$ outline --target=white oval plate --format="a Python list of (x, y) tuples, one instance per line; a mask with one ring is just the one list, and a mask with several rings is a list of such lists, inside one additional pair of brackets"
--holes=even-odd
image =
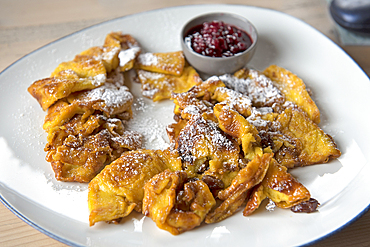
[[(28, 223), (48, 235), (66, 244), (78, 246), (194, 246), (296, 246), (314, 242), (340, 229), (366, 211), (370, 202), (370, 167), (369, 163), (370, 133), (368, 129), (370, 84), (367, 76), (351, 58), (330, 40), (314, 29), (301, 21), (280, 12), (254, 7), (230, 5), (198, 5), (163, 9), (127, 16), (100, 24), (70, 35), (43, 47), (22, 58), (0, 74), (0, 116), (0, 193), (2, 202), (11, 210)], [(286, 68), (299, 75), (311, 90), (322, 114), (321, 127), (334, 138), (343, 154), (339, 159), (326, 164), (296, 169), (291, 172), (311, 191), (312, 196), (320, 201), (321, 205), (318, 212), (310, 214), (294, 214), (289, 210), (275, 209), (272, 213), (262, 207), (250, 217), (243, 217), (241, 212), (217, 224), (203, 225), (191, 231), (175, 236), (158, 229), (151, 219), (135, 213), (118, 225), (98, 224), (93, 227), (88, 227), (87, 189), (84, 184), (56, 182), (50, 166), (45, 160), (44, 148), (46, 136), (41, 127), (45, 114), (34, 99), (25, 90), (34, 81), (48, 76), (60, 62), (70, 60), (78, 53), (94, 45), (101, 45), (107, 33), (117, 31), (132, 34), (140, 43), (145, 51), (160, 52), (180, 50), (179, 33), (184, 22), (200, 14), (218, 11), (231, 12), (244, 16), (257, 27), (259, 35), (259, 45), (250, 66), (261, 70), (271, 64), (276, 64)], [(146, 132), (146, 148), (163, 148), (166, 144), (164, 126), (172, 121), (172, 102), (167, 101), (156, 104), (140, 97), (139, 84), (129, 83), (137, 99), (134, 106), (135, 119), (128, 127)]]

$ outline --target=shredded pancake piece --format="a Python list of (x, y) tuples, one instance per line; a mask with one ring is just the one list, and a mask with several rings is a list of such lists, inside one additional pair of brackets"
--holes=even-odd
[(177, 235), (181, 233), (192, 229), (200, 225), (210, 210), (215, 206), (216, 202), (206, 183), (201, 180), (197, 180), (187, 181), (187, 173), (182, 171), (171, 172), (170, 170), (166, 170), (163, 172), (158, 174), (145, 184), (145, 190), (143, 202), (143, 213), (152, 219), (160, 229), (167, 230), (173, 235)]
[(102, 170), (89, 184), (88, 202), (90, 214), (89, 219), (91, 226), (100, 221), (118, 221), (123, 217), (127, 216), (134, 210), (141, 212), (142, 201), (144, 196), (144, 186), (152, 177), (168, 168), (166, 159), (162, 159), (165, 155), (159, 150), (138, 150), (124, 153), (124, 154)]
[(185, 64), (185, 59), (184, 55), (182, 51), (175, 51), (177, 52), (155, 53), (144, 53), (139, 55), (137, 60), (136, 67), (139, 69), (153, 72), (179, 76), (183, 73), (183, 71)]
[(182, 73), (178, 75), (165, 74), (141, 69), (137, 70), (138, 78), (141, 84), (142, 95), (153, 100), (154, 102), (170, 98), (172, 93), (180, 93), (188, 91), (189, 89), (198, 84), (202, 82), (198, 74), (193, 67), (189, 66), (183, 68)]
[(278, 164), (274, 159), (271, 159), (269, 167), (265, 176), (262, 182), (258, 185), (254, 187), (250, 197), (247, 202), (247, 204), (243, 212), (243, 216), (247, 216), (257, 209), (264, 199), (268, 197), (279, 207), (284, 208), (290, 208), (301, 203), (310, 199), (310, 192), (290, 174), (287, 172), (287, 168)]
[(140, 52), (138, 44), (130, 35), (124, 35), (119, 32), (113, 32), (107, 35), (103, 46), (92, 47), (75, 56), (72, 61), (63, 62), (52, 72), (51, 77), (34, 82), (27, 90), (38, 100), (43, 109), (48, 111), (42, 128), (48, 133), (48, 142), (45, 148), (47, 155), (46, 160), (50, 162), (54, 171), (57, 180), (64, 181), (88, 182), (102, 170), (105, 166), (119, 157), (122, 153), (140, 148), (142, 142), (140, 134), (124, 130), (123, 121), (130, 119), (132, 115), (131, 105), (133, 101), (133, 97), (129, 90), (124, 84), (124, 78), (121, 71), (125, 70), (120, 65), (120, 52), (124, 50), (135, 49), (135, 55), (128, 60), (134, 60)]

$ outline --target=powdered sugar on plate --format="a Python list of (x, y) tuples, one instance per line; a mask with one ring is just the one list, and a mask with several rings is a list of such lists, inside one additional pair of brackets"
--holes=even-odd
[(128, 130), (135, 131), (143, 135), (143, 149), (165, 149), (169, 147), (169, 143), (166, 131), (166, 125), (161, 122), (157, 119), (153, 117), (153, 111), (158, 107), (156, 103), (150, 103), (145, 99), (141, 97), (136, 97), (132, 105), (133, 118), (126, 123), (126, 129)]

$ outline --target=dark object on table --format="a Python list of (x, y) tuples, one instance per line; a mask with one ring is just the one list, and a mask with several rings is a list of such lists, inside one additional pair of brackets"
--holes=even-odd
[(330, 5), (330, 11), (331, 15), (337, 24), (348, 30), (357, 32), (366, 33), (370, 33), (370, 0), (333, 0)]

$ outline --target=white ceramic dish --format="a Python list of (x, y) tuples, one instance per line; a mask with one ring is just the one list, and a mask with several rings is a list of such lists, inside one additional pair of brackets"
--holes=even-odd
[[(251, 246), (296, 246), (312, 243), (331, 234), (355, 219), (367, 210), (370, 203), (370, 149), (368, 119), (370, 84), (369, 79), (353, 60), (331, 41), (314, 29), (301, 21), (282, 13), (266, 9), (244, 6), (222, 5), (198, 5), (157, 10), (124, 17), (97, 25), (65, 37), (35, 51), (13, 64), (0, 74), (0, 115), (0, 198), (5, 205), (26, 222), (48, 235), (64, 243), (75, 246), (190, 246), (243, 246), (247, 243)], [(247, 17), (259, 31), (259, 44), (250, 66), (261, 70), (271, 64), (277, 64), (290, 70), (299, 75), (313, 91), (314, 97), (322, 113), (321, 127), (334, 137), (343, 154), (340, 158), (327, 164), (296, 169), (291, 172), (310, 189), (313, 197), (320, 200), (321, 206), (316, 214), (295, 214), (288, 210), (277, 209), (270, 213), (262, 207), (250, 217), (243, 217), (241, 212), (217, 224), (205, 225), (176, 237), (158, 229), (150, 219), (134, 213), (119, 225), (98, 224), (93, 227), (88, 227), (87, 191), (84, 184), (56, 182), (49, 164), (44, 160), (45, 154), (43, 150), (46, 136), (41, 128), (45, 114), (26, 90), (33, 81), (48, 76), (60, 62), (72, 59), (74, 55), (93, 45), (101, 45), (107, 32), (121, 30), (134, 36), (146, 51), (173, 51), (180, 50), (179, 33), (183, 24), (188, 20), (203, 13), (217, 11), (231, 12)], [(146, 125), (150, 126), (146, 142), (147, 147), (160, 148), (165, 146), (164, 126), (172, 120), (172, 103), (168, 101), (155, 104), (140, 97), (139, 84), (129, 84), (135, 95), (139, 97), (135, 103), (136, 121), (130, 124), (131, 128), (143, 130)]]

